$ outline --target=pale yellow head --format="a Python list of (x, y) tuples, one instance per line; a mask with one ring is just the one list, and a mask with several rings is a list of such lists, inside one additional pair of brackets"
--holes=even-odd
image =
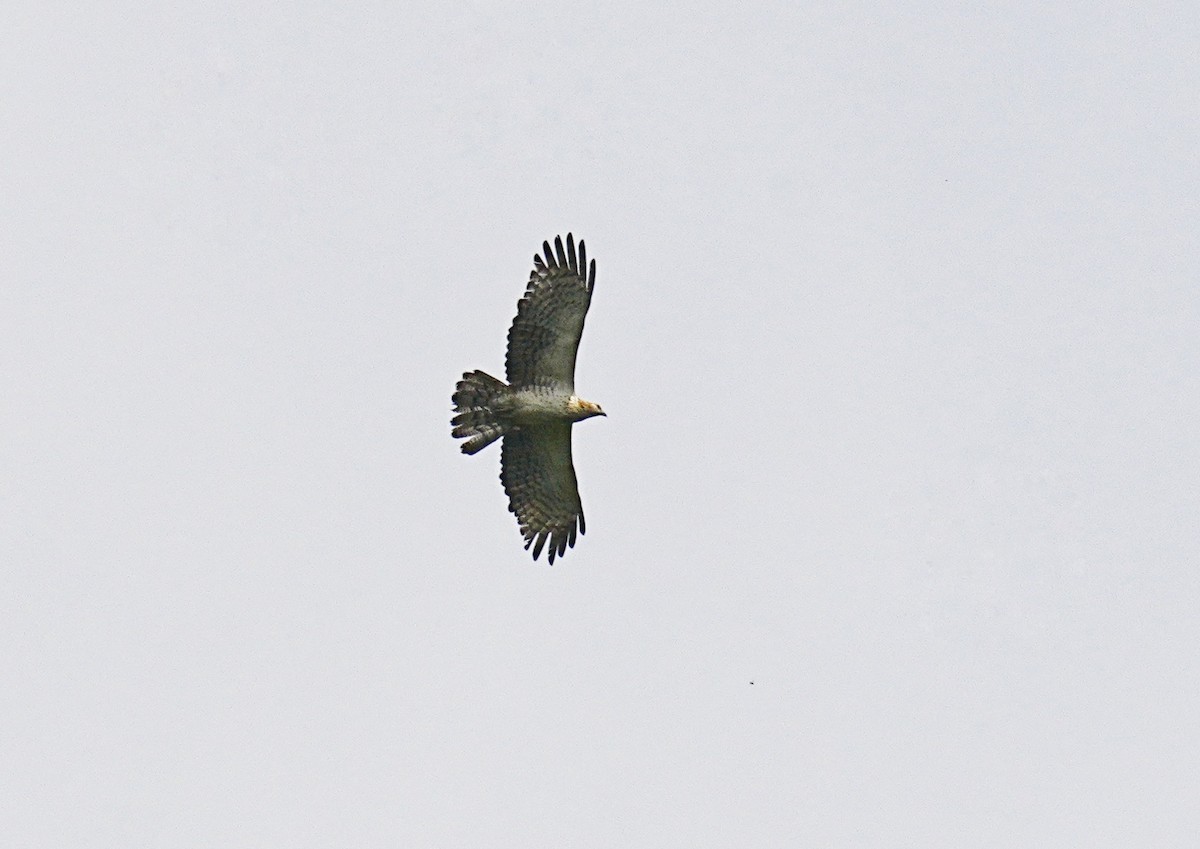
[(581, 399), (576, 396), (571, 396), (567, 404), (567, 409), (569, 414), (573, 420), (577, 421), (596, 416), (606, 416), (600, 405)]

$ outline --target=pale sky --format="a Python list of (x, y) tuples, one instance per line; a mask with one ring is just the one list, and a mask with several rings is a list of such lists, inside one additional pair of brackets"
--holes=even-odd
[[(0, 19), (0, 829), (21, 847), (1192, 847), (1200, 828), (1200, 12), (1196, 4), (747, 4), (722, 5), (402, 4), (9, 4)], [(556, 566), (531, 562), (498, 481), (498, 448), (465, 458), (449, 435), (450, 392), (465, 369), (503, 373), (505, 335), (541, 241), (571, 231), (586, 242), (599, 274), (577, 367), (577, 390), (609, 413), (575, 427), (575, 460), (589, 531)]]

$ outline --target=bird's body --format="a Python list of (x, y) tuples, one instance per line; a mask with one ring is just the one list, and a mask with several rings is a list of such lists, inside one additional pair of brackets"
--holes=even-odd
[(565, 251), (562, 239), (556, 236), (553, 253), (548, 242), (543, 243), (545, 259), (536, 255), (526, 292), (518, 304), (518, 313), (509, 332), (506, 366), (508, 384), (480, 371), (465, 373), (454, 394), (453, 437), (466, 439), (461, 451), (474, 455), (496, 439), (503, 439), (501, 480), (526, 542), (536, 560), (547, 541), (549, 563), (575, 543), (576, 534), (586, 530), (571, 454), (571, 428), (576, 421), (604, 414), (598, 405), (580, 399), (574, 392), (575, 359), (595, 280), (595, 262), (587, 263), (585, 244), (580, 241), (577, 255), (572, 234), (567, 234)]

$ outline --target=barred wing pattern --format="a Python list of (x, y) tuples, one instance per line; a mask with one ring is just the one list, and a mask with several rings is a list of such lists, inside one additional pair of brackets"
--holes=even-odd
[(564, 421), (507, 433), (503, 438), (501, 481), (510, 501), (509, 508), (517, 517), (527, 550), (532, 546), (535, 561), (548, 541), (548, 559), (550, 564), (576, 542), (576, 528), (581, 535), (585, 532), (585, 522), (572, 461), (571, 444), (572, 423)]
[(580, 241), (577, 255), (573, 235), (567, 234), (565, 251), (562, 238), (556, 236), (552, 253), (549, 242), (543, 242), (544, 257), (536, 255), (525, 294), (518, 303), (518, 311), (508, 335), (506, 370), (509, 384), (515, 387), (552, 387), (569, 395), (573, 393), (576, 355), (595, 283), (595, 260), (588, 264), (584, 241)]

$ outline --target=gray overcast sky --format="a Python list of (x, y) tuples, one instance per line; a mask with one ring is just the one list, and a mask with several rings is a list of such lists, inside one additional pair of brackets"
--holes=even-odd
[[(0, 827), (10, 845), (43, 847), (1192, 846), (1200, 829), (1200, 342), (1200, 13), (1194, 3), (748, 4), (718, 6), (417, 4), (9, 4), (0, 15), (0, 665)], [(505, 335), (540, 241), (573, 230), (600, 268), (576, 385), (610, 414), (575, 428), (575, 457), (590, 533), (556, 566), (530, 562), (498, 482), (498, 450), (464, 458), (449, 435), (450, 391), (464, 369), (502, 373)]]

